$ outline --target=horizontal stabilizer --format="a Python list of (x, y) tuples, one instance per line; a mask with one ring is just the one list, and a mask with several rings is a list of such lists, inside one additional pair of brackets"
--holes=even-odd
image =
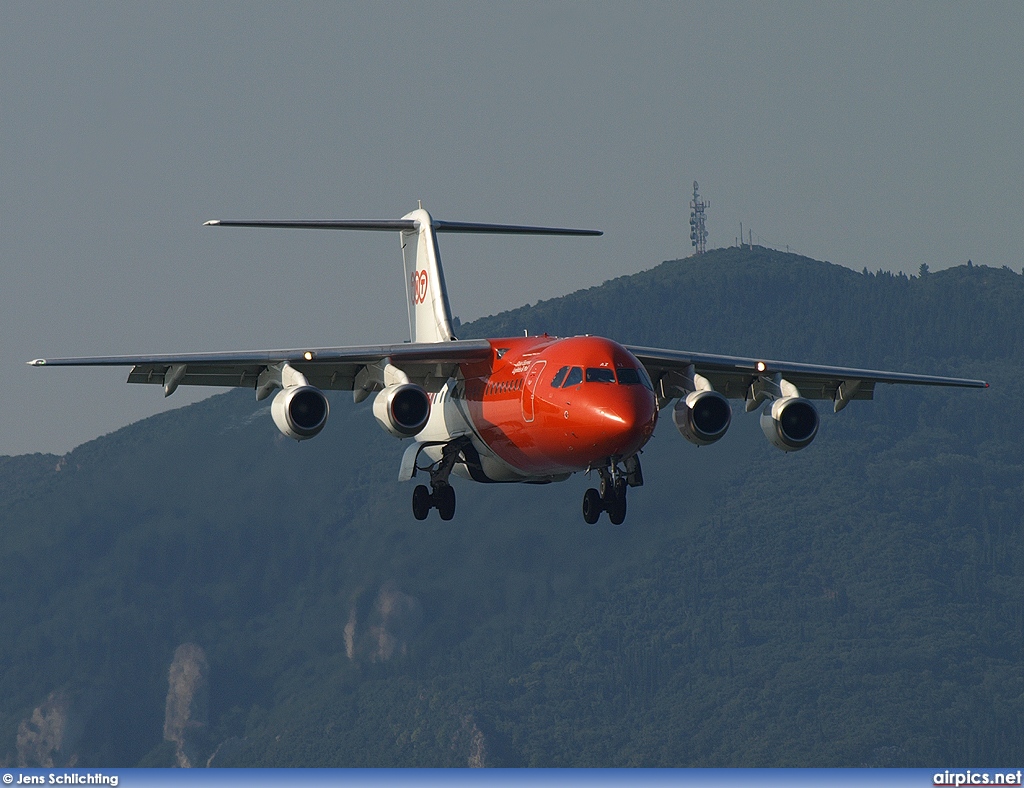
[(284, 220), (211, 220), (204, 223), (205, 226), (256, 227), (295, 229), (340, 229), (390, 231), (413, 231), (417, 229), (417, 223), (412, 220)]
[[(295, 229), (333, 229), (395, 231), (416, 231), (419, 227), (419, 221), (408, 219), (395, 220), (212, 220), (205, 222), (203, 226), (257, 227)], [(604, 233), (598, 230), (458, 222), (449, 222), (434, 220), (432, 226), (436, 232), (493, 234), (599, 236)]]
[(495, 234), (557, 235), (588, 236), (599, 236), (604, 233), (598, 230), (528, 226), (493, 224), (486, 224), (459, 222), (451, 222), (434, 220), (433, 225), (436, 232)]

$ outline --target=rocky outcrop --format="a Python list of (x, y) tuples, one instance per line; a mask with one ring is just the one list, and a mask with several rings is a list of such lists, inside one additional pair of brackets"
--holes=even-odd
[(165, 710), (164, 739), (176, 744), (176, 759), (178, 767), (189, 768), (197, 763), (205, 738), (208, 725), (209, 693), (209, 667), (204, 650), (195, 643), (185, 643), (176, 648), (168, 677), (168, 691)]
[(344, 633), (346, 653), (349, 659), (354, 661), (385, 662), (397, 656), (406, 654), (410, 640), (418, 633), (423, 623), (422, 605), (416, 598), (402, 592), (390, 581), (380, 588), (372, 604), (366, 612), (361, 614), (358, 602), (352, 605)]
[(472, 768), (486, 768), (487, 764), (487, 744), (484, 734), (478, 726), (472, 714), (463, 717), (461, 733), (464, 740), (463, 745), (467, 752), (467, 767)]
[(50, 768), (73, 767), (77, 762), (76, 748), (84, 730), (84, 720), (80, 712), (76, 709), (71, 695), (61, 689), (51, 693), (42, 704), (33, 711), (30, 717), (19, 723), (16, 741), (18, 767), (35, 767)]

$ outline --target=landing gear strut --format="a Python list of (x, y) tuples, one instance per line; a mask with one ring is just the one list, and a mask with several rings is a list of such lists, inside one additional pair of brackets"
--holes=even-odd
[(425, 520), (431, 508), (436, 508), (442, 520), (449, 521), (454, 517), (456, 506), (456, 494), (448, 479), (454, 466), (459, 460), (463, 445), (462, 441), (453, 441), (443, 446), (441, 459), (425, 470), (430, 473), (430, 489), (425, 485), (418, 485), (414, 490), (412, 498), (412, 508), (414, 516), (417, 520)]
[(582, 508), (584, 520), (588, 524), (596, 524), (602, 512), (607, 512), (611, 523), (618, 526), (624, 522), (627, 510), (626, 495), (628, 487), (642, 486), (643, 481), (639, 458), (635, 456), (629, 458), (623, 463), (624, 467), (620, 469), (616, 461), (610, 461), (607, 467), (599, 468), (600, 489), (589, 488), (584, 495)]

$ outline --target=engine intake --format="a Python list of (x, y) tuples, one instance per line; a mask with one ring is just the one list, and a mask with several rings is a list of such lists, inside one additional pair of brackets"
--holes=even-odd
[(816, 409), (810, 401), (800, 397), (786, 397), (774, 401), (761, 413), (760, 422), (763, 432), (773, 445), (786, 452), (797, 451), (809, 445), (816, 435), (819, 424), (819, 417)]
[(430, 413), (431, 397), (421, 386), (410, 383), (390, 385), (378, 393), (373, 404), (374, 415), (383, 428), (394, 437), (404, 438), (416, 435), (426, 426)]
[(699, 446), (708, 445), (720, 439), (726, 432), (731, 422), (732, 409), (726, 398), (718, 392), (705, 390), (692, 392), (677, 401), (673, 410), (673, 422), (680, 433), (689, 441)]
[(317, 388), (307, 385), (300, 385), (282, 389), (273, 399), (271, 407), (272, 416), (276, 425), (283, 434), (298, 441), (315, 437), (325, 426), (329, 413), (329, 406), (325, 395)]

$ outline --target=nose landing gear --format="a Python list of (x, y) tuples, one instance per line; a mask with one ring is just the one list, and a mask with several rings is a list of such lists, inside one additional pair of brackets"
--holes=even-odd
[(624, 468), (620, 469), (616, 461), (610, 461), (607, 467), (600, 468), (600, 489), (589, 488), (585, 493), (582, 508), (584, 520), (588, 524), (596, 524), (602, 511), (607, 512), (611, 523), (618, 526), (624, 522), (627, 510), (626, 495), (628, 487), (642, 486), (643, 482), (642, 473), (638, 456), (634, 455), (623, 462)]
[(613, 482), (606, 483), (605, 476), (607, 472), (603, 470), (600, 491), (593, 488), (588, 489), (584, 496), (582, 509), (584, 519), (587, 524), (596, 524), (603, 510), (608, 513), (610, 522), (614, 525), (621, 525), (624, 521), (627, 507), (626, 502), (626, 494), (627, 486), (625, 480), (621, 478)]

